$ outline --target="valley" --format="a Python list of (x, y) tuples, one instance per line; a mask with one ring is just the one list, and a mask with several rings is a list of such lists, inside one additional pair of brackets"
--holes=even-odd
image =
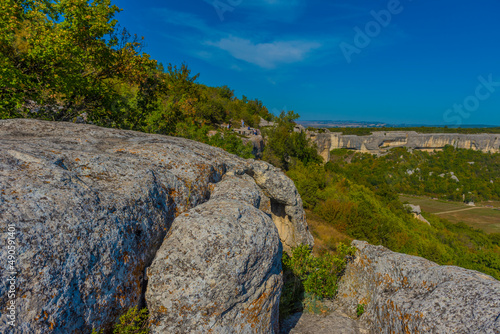
[(409, 202), (410, 204), (419, 205), (424, 213), (432, 214), (448, 220), (454, 223), (458, 223), (462, 222), (472, 227), (480, 229), (487, 233), (500, 233), (500, 209), (497, 202), (485, 202), (477, 204), (473, 207), (463, 203), (432, 199), (427, 197), (417, 196), (400, 195), (399, 198), (403, 203)]

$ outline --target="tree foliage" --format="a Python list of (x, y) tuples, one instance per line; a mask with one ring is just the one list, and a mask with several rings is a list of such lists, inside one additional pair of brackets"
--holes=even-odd
[(332, 151), (332, 161), (328, 163), (328, 168), (358, 183), (371, 188), (375, 191), (385, 192), (394, 194), (401, 193), (434, 197), (458, 201), (500, 200), (500, 154), (495, 154), (463, 149), (456, 149), (451, 146), (446, 146), (443, 150), (431, 153), (416, 150), (412, 152), (405, 148), (394, 148), (387, 154), (379, 157), (369, 154), (363, 154), (341, 149)]
[(280, 115), (275, 121), (276, 125), (266, 131), (267, 141), (263, 156), (263, 159), (287, 171), (293, 164), (299, 161), (305, 164), (314, 163), (319, 163), (323, 160), (318, 154), (315, 145), (311, 143), (307, 137), (305, 132), (294, 132), (295, 120), (299, 118), (299, 115), (289, 110), (286, 114), (283, 110)]
[[(55, 1), (41, 0), (5, 0), (1, 6), (1, 48), (0, 52), (3, 71), (1, 78), (0, 108), (2, 118), (13, 117), (32, 117), (60, 121), (68, 121), (86, 111), (90, 120), (109, 126), (117, 117), (110, 108), (115, 94), (109, 81), (114, 78), (120, 78), (139, 84), (145, 80), (137, 68), (148, 67), (156, 68), (157, 64), (146, 55), (138, 55), (142, 43), (136, 40), (123, 40), (121, 45), (116, 30), (117, 21), (112, 18), (120, 9), (110, 4), (110, 0), (59, 0)], [(122, 37), (126, 37), (126, 31), (122, 31)]]
[(199, 74), (192, 74), (187, 65), (174, 66), (170, 64), (165, 68), (143, 51), (143, 39), (120, 27), (114, 17), (121, 10), (109, 0), (4, 0), (0, 5), (0, 119), (13, 118), (34, 118), (56, 121), (84, 121), (103, 126), (191, 138), (215, 145), (247, 157), (249, 148), (236, 136), (225, 134), (210, 140), (207, 135), (210, 130), (219, 130), (222, 123), (238, 124), (242, 118), (249, 125), (258, 125), (260, 118), (271, 120), (272, 116), (259, 100), (238, 99), (228, 86), (210, 87), (197, 83)]

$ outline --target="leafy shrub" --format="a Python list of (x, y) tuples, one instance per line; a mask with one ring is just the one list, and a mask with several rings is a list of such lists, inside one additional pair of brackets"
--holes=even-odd
[[(113, 334), (148, 334), (150, 331), (148, 327), (148, 320), (149, 316), (148, 311), (146, 308), (139, 310), (136, 306), (131, 308), (124, 314), (119, 318), (119, 323), (115, 324), (113, 331)], [(93, 328), (92, 334), (101, 334), (104, 332), (101, 330), (97, 331)]]
[(334, 297), (337, 292), (337, 282), (339, 277), (345, 269), (347, 258), (355, 254), (355, 248), (339, 243), (337, 246), (337, 255), (326, 253), (320, 256), (315, 256), (311, 253), (311, 249), (306, 245), (300, 245), (292, 250), (291, 256), (284, 252), (282, 260), (284, 275), (284, 286), (280, 303), (280, 315), (282, 319), (300, 309), (311, 310), (316, 313), (325, 311), (325, 306), (317, 301), (322, 299)]
[(334, 297), (337, 291), (337, 281), (339, 276), (345, 268), (346, 264), (346, 255), (354, 256), (355, 248), (340, 243), (337, 247), (338, 255), (334, 255), (327, 253), (320, 256), (315, 256), (311, 253), (311, 249), (306, 245), (300, 245), (292, 250), (292, 257), (284, 256), (283, 261), (285, 267), (290, 268), (297, 277), (302, 280), (305, 293), (311, 293), (321, 298), (329, 298)]
[(148, 321), (148, 310), (145, 308), (139, 311), (137, 307), (132, 307), (134, 308), (129, 309), (125, 314), (120, 317), (120, 322), (115, 325), (114, 334), (149, 334)]
[(356, 313), (358, 317), (359, 317), (364, 314), (365, 310), (365, 304), (358, 304), (356, 309)]
[(212, 146), (219, 147), (225, 150), (230, 153), (235, 154), (243, 158), (256, 158), (253, 154), (253, 146), (251, 142), (246, 143), (248, 144), (243, 144), (242, 140), (234, 132), (230, 131), (224, 131), (216, 134), (208, 139), (207, 143)]

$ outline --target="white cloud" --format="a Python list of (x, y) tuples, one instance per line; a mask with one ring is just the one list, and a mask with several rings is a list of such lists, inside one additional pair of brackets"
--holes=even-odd
[(272, 69), (281, 64), (289, 64), (299, 62), (305, 59), (312, 50), (319, 48), (321, 44), (317, 42), (313, 42), (297, 40), (293, 41), (276, 41), (269, 43), (254, 43), (250, 40), (232, 36), (222, 39), (217, 42), (208, 42), (207, 44), (212, 45), (230, 53), (235, 58), (248, 62), (267, 69)]
[(177, 26), (181, 26), (195, 29), (201, 31), (212, 31), (207, 25), (205, 21), (194, 15), (190, 13), (181, 12), (175, 11), (165, 8), (155, 8), (151, 10), (157, 15), (161, 15), (164, 23)]

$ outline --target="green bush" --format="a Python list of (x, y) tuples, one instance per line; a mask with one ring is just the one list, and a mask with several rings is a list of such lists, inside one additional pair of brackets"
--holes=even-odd
[[(148, 320), (149, 316), (148, 311), (146, 308), (139, 310), (136, 306), (131, 308), (124, 314), (119, 318), (119, 322), (115, 325), (113, 330), (113, 334), (148, 334), (150, 331), (148, 325)], [(102, 334), (103, 330), (95, 331), (97, 330), (93, 329), (91, 334)]]
[(358, 304), (356, 310), (357, 316), (359, 317), (364, 314), (365, 310), (365, 304)]
[(314, 256), (308, 245), (300, 245), (292, 250), (291, 256), (284, 252), (282, 260), (284, 275), (284, 286), (280, 303), (280, 315), (282, 319), (296, 311), (303, 309), (317, 310), (313, 313), (323, 312), (324, 308), (322, 304), (317, 302), (317, 300), (334, 297), (337, 292), (337, 283), (339, 278), (346, 266), (347, 258), (355, 254), (355, 248), (339, 243), (337, 246), (337, 255), (326, 253), (320, 256)]
[(148, 310), (145, 308), (139, 311), (137, 307), (134, 307), (130, 309), (125, 314), (120, 317), (120, 323), (116, 324), (113, 332), (115, 334), (149, 334), (148, 321)]

